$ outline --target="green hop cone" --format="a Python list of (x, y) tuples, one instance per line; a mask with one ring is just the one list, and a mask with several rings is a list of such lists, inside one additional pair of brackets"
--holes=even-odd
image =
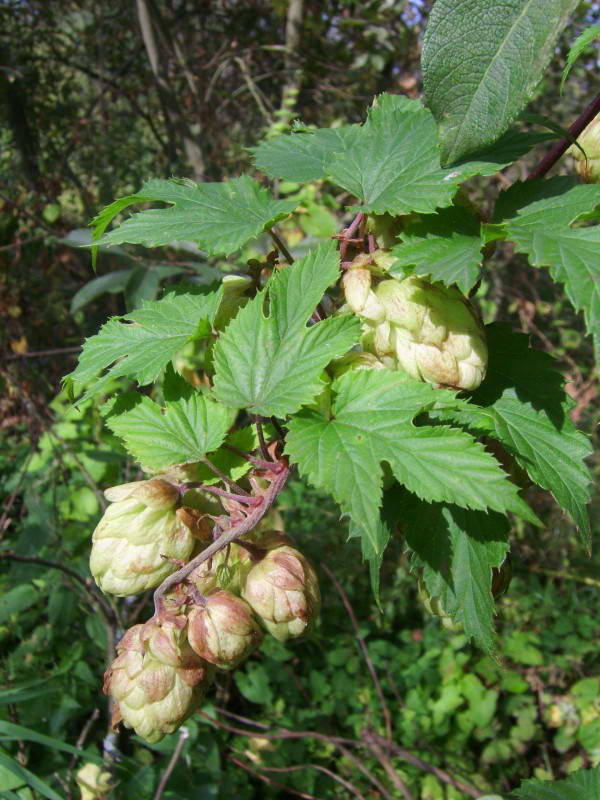
[(217, 589), (207, 595), (204, 606), (196, 605), (188, 615), (188, 640), (193, 650), (202, 658), (221, 669), (232, 669), (253, 652), (262, 640), (262, 635), (248, 603), (230, 592)]
[(400, 367), (412, 377), (440, 387), (445, 386), (472, 391), (478, 387), (485, 376), (487, 364), (487, 349), (483, 329), (466, 298), (457, 290), (438, 283), (433, 284), (417, 276), (410, 276), (401, 280), (390, 279), (382, 281), (375, 290), (376, 297), (385, 310), (385, 319), (391, 328), (380, 333), (381, 344), (375, 341), (375, 351), (379, 355), (393, 351)]
[(81, 800), (104, 800), (108, 795), (111, 790), (111, 774), (96, 764), (88, 762), (77, 771), (75, 779), (81, 793)]
[(105, 496), (111, 502), (93, 533), (90, 569), (97, 584), (105, 592), (119, 596), (130, 596), (156, 587), (179, 567), (167, 559), (186, 561), (192, 552), (194, 545), (193, 534), (185, 523), (186, 516), (177, 513), (176, 507), (179, 497), (177, 489), (163, 480), (152, 480), (129, 483), (106, 490)]
[(574, 158), (576, 170), (586, 183), (596, 183), (600, 182), (600, 113), (594, 119), (585, 129), (582, 134), (578, 137), (577, 142), (585, 152), (585, 156), (578, 147), (572, 145), (567, 152)]
[(312, 566), (299, 551), (287, 544), (281, 544), (267, 551), (264, 557), (255, 564), (248, 574), (242, 592), (242, 597), (247, 601), (269, 632), (280, 641), (303, 634), (317, 617), (320, 607), (320, 594), (317, 576)]
[(117, 647), (117, 656), (105, 674), (104, 691), (116, 700), (113, 715), (113, 726), (122, 722), (149, 742), (154, 743), (173, 732), (195, 711), (212, 679), (212, 668), (192, 651), (186, 636), (186, 620), (184, 616), (171, 617), (161, 623), (154, 617), (144, 624), (137, 625), (127, 630)]
[(423, 580), (419, 578), (418, 585), (418, 596), (426, 610), (430, 615), (439, 617), (442, 624), (446, 629), (452, 632), (460, 632), (464, 629), (461, 623), (455, 623), (449, 614), (447, 614), (439, 597), (432, 597), (427, 590)]
[(347, 372), (352, 371), (358, 371), (370, 369), (381, 370), (386, 368), (385, 364), (371, 352), (359, 352), (358, 351), (348, 353), (340, 359), (332, 362), (331, 368), (332, 374), (334, 379), (340, 377)]

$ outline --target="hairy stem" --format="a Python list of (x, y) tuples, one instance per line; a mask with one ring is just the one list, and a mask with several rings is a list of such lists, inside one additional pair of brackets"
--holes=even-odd
[[(155, 608), (155, 614), (159, 613), (162, 606), (162, 599), (165, 593), (177, 584), (185, 580), (191, 572), (218, 552), (254, 528), (268, 511), (285, 484), (290, 472), (289, 467), (285, 461), (280, 461), (278, 471), (275, 475), (269, 488), (262, 496), (262, 502), (256, 505), (246, 518), (233, 521), (229, 529), (224, 531), (216, 540), (182, 568), (165, 579), (155, 592), (154, 596)], [(270, 464), (271, 468), (276, 465)]]
[(528, 174), (528, 180), (530, 180), (543, 177), (556, 163), (566, 151), (572, 143), (572, 140), (577, 138), (600, 111), (600, 91), (568, 130), (571, 138), (564, 138), (557, 142), (535, 168)]

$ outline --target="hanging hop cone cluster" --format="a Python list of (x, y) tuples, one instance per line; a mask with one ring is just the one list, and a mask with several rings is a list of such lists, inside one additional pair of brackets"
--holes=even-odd
[(467, 299), (456, 289), (413, 275), (400, 279), (387, 276), (386, 271), (394, 259), (388, 252), (380, 250), (372, 254), (359, 254), (344, 274), (343, 283), (347, 305), (363, 322), (362, 348), (376, 357), (384, 367), (401, 370), (413, 378), (427, 382), (437, 387), (449, 387), (471, 391), (477, 388), (485, 376), (487, 364), (487, 349), (483, 329)]
[[(264, 628), (280, 641), (306, 633), (321, 609), (318, 579), (312, 566), (281, 532), (269, 530), (252, 532), (205, 561), (163, 596), (158, 612), (150, 620), (127, 630), (117, 647), (117, 656), (105, 674), (104, 691), (114, 698), (113, 724), (123, 723), (150, 742), (156, 742), (179, 727), (197, 709), (218, 670), (233, 670), (261, 644)], [(156, 586), (205, 545), (198, 540), (205, 539), (201, 516), (194, 507), (180, 506), (180, 491), (166, 480), (154, 479), (111, 488), (105, 494), (112, 502), (94, 532), (91, 561), (93, 577), (104, 592), (128, 596)]]

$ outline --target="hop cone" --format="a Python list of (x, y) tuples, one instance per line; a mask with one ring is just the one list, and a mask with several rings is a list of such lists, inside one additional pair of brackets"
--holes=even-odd
[(196, 653), (207, 661), (222, 669), (232, 669), (248, 656), (260, 643), (262, 635), (248, 603), (228, 591), (217, 590), (207, 595), (205, 606), (195, 606), (188, 616), (188, 639), (191, 646)]
[(284, 641), (290, 636), (295, 637), (303, 634), (317, 616), (320, 608), (320, 594), (318, 580), (313, 568), (305, 557), (297, 550), (287, 544), (281, 544), (269, 550), (266, 554), (249, 572), (243, 589), (242, 595), (259, 617), (269, 632), (279, 640)]
[(127, 631), (117, 647), (117, 657), (105, 674), (104, 691), (116, 700), (113, 718), (114, 726), (121, 721), (149, 742), (154, 743), (176, 730), (197, 708), (211, 680), (211, 667), (193, 652), (187, 641), (185, 633), (186, 622), (185, 617), (169, 617), (169, 621), (161, 623), (154, 617), (142, 625), (136, 625)]
[(111, 779), (111, 774), (96, 764), (88, 762), (77, 771), (75, 779), (81, 793), (81, 800), (102, 800), (107, 797), (112, 788), (110, 783)]
[(577, 173), (582, 177), (585, 182), (594, 183), (600, 182), (600, 113), (594, 119), (577, 139), (578, 143), (585, 152), (585, 157), (580, 149), (572, 145), (567, 152), (574, 157)]
[(105, 495), (111, 503), (94, 531), (90, 565), (91, 572), (96, 582), (103, 591), (120, 596), (127, 596), (142, 592), (156, 587), (178, 567), (166, 559), (188, 560), (194, 545), (194, 536), (175, 508), (179, 493), (172, 485), (162, 480), (154, 479), (117, 486), (105, 491)]

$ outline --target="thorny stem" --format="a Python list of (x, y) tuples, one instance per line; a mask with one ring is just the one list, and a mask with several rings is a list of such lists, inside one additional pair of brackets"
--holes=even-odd
[(596, 116), (600, 111), (600, 92), (592, 101), (569, 128), (570, 138), (564, 138), (557, 142), (535, 168), (529, 173), (528, 180), (539, 178), (545, 175), (567, 150), (572, 143), (572, 140), (577, 138)]
[[(267, 464), (267, 468), (275, 473), (268, 490), (261, 496), (262, 502), (256, 505), (246, 518), (232, 521), (228, 530), (224, 531), (212, 544), (205, 548), (202, 552), (183, 567), (165, 579), (154, 593), (155, 613), (159, 614), (162, 607), (162, 599), (165, 593), (177, 584), (185, 580), (196, 568), (237, 539), (252, 530), (260, 521), (269, 509), (286, 482), (290, 471), (286, 461), (282, 460), (274, 464)], [(277, 472), (272, 468), (278, 467)]]
[(269, 233), (275, 244), (290, 265), (294, 264), (294, 259), (293, 257), (283, 242), (274, 229), (270, 229)]

